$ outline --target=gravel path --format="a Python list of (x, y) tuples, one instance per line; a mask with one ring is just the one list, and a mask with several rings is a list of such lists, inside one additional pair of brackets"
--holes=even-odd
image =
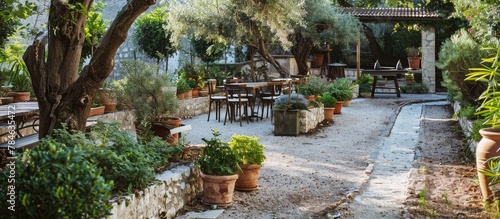
[[(401, 132), (396, 135), (396, 141), (390, 141), (388, 137), (391, 132), (399, 132), (401, 127), (408, 128), (408, 124), (395, 122), (402, 105), (423, 100), (444, 100), (447, 96), (434, 94), (417, 95), (403, 94), (401, 98), (397, 98), (392, 95), (379, 95), (375, 98), (365, 99), (354, 99), (351, 106), (342, 108), (342, 114), (335, 116), (334, 124), (320, 129), (313, 133), (300, 135), (296, 137), (274, 136), (272, 132), (273, 127), (270, 118), (248, 124), (244, 123), (242, 128), (236, 123), (223, 125), (214, 119), (207, 122), (207, 114), (184, 120), (186, 124), (191, 124), (193, 128), (186, 136), (190, 144), (203, 144), (202, 138), (212, 138), (210, 129), (215, 128), (223, 135), (219, 137), (227, 142), (233, 134), (256, 135), (266, 147), (265, 153), (267, 158), (261, 171), (258, 190), (250, 193), (235, 192), (233, 206), (227, 208), (219, 218), (324, 218), (328, 215), (333, 216), (341, 213), (333, 210), (350, 202), (351, 198), (356, 198), (352, 205), (357, 209), (363, 209), (355, 206), (366, 203), (362, 200), (381, 201), (375, 196), (370, 197), (370, 189), (377, 185), (384, 187), (392, 186), (384, 183), (388, 181), (399, 185), (405, 182), (394, 181), (401, 178), (404, 170), (390, 178), (377, 177), (380, 170), (391, 171), (401, 161), (399, 156), (392, 157), (396, 160), (382, 160), (378, 159), (392, 153), (391, 147), (402, 142), (408, 142), (408, 148), (398, 151), (403, 154), (414, 155), (411, 148), (418, 137), (418, 127), (411, 126), (409, 133)], [(403, 106), (404, 115), (409, 114), (412, 120), (419, 118), (418, 106), (414, 111), (406, 112)], [(373, 181), (365, 172), (369, 164), (374, 164)], [(389, 212), (399, 207), (395, 205), (382, 212)], [(210, 118), (215, 118), (214, 113)]]

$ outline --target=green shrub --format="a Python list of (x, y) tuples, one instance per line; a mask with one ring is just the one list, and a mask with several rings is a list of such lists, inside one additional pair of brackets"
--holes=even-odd
[(213, 129), (212, 131), (213, 137), (209, 140), (203, 138), (202, 140), (207, 144), (203, 149), (203, 155), (195, 162), (199, 166), (202, 173), (210, 175), (224, 176), (225, 175), (232, 175), (236, 174), (236, 171), (240, 169), (238, 159), (231, 149), (227, 142), (222, 141), (217, 137), (221, 135), (217, 130)]
[(15, 189), (16, 193), (15, 212), (8, 211), (7, 192), (7, 185), (10, 167), (6, 168), (0, 175), (1, 207), (0, 213), (4, 218), (13, 213), (12, 218), (102, 218), (109, 214), (112, 207), (108, 202), (113, 183), (103, 178), (98, 167), (86, 160), (86, 148), (79, 144), (70, 147), (54, 139), (49, 138), (41, 141), (39, 145), (32, 150), (28, 150), (15, 161)]
[(335, 97), (332, 96), (330, 92), (325, 92), (318, 98), (318, 102), (319, 101), (324, 104), (324, 108), (325, 107), (331, 108), (334, 107), (337, 101)]
[(435, 65), (447, 73), (443, 74), (444, 80), (444, 86), (447, 88), (452, 88), (456, 86), (459, 90), (464, 100), (470, 103), (474, 103), (486, 87), (486, 85), (480, 82), (472, 81), (465, 81), (466, 76), (469, 72), (469, 68), (479, 67), (480, 59), (485, 53), (481, 51), (481, 47), (464, 29), (455, 34), (449, 39), (444, 42), (438, 54), (438, 61)]
[(228, 144), (229, 144), (231, 149), (238, 159), (240, 164), (255, 164), (262, 165), (262, 164), (266, 158), (264, 151), (265, 147), (259, 142), (259, 138), (255, 136), (238, 135), (234, 134)]
[(277, 97), (275, 101), (273, 106), (273, 110), (307, 110), (308, 108), (309, 102), (303, 95), (299, 94), (290, 94), (288, 95), (282, 95)]
[(307, 82), (305, 85), (301, 85), (299, 88), (299, 92), (302, 94), (309, 96), (309, 95), (313, 95), (315, 96), (320, 95), (329, 90), (330, 83), (325, 79), (319, 77), (315, 75), (310, 75), (307, 80)]

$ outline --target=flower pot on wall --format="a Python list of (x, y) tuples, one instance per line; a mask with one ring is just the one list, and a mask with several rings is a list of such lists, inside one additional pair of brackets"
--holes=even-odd
[(193, 88), (192, 91), (192, 98), (196, 98), (200, 96), (199, 95), (200, 88)]
[(311, 67), (317, 67), (315, 68), (322, 67), (324, 60), (324, 55), (326, 54), (322, 53), (313, 53), (312, 56), (312, 60)]
[(104, 114), (105, 108), (104, 106), (101, 106), (97, 107), (93, 107), (90, 109), (88, 117), (100, 115)]
[(26, 92), (18, 91), (16, 92), (11, 92), (7, 93), (7, 96), (12, 97), (13, 97), (13, 101), (14, 103), (21, 102), (26, 102), (30, 100), (30, 92)]
[(480, 135), (481, 133), (482, 138), (477, 145), (476, 152), (476, 167), (477, 165), (479, 183), (481, 190), (483, 200), (492, 200), (493, 191), (491, 189), (488, 185), (490, 181), (487, 176), (486, 176), (478, 171), (487, 169), (487, 164), (485, 163), (488, 159), (496, 156), (500, 156), (500, 129), (494, 129), (487, 128), (479, 130)]
[(329, 121), (333, 121), (334, 119), (334, 114), (335, 108), (333, 108), (325, 107), (324, 110), (324, 119)]
[(233, 195), (235, 187), (236, 180), (238, 179), (238, 175), (220, 176), (208, 175), (201, 173), (200, 175), (202, 179), (203, 183), (203, 195), (202, 202), (207, 205), (216, 205), (222, 207), (230, 206), (232, 203)]
[(420, 65), (421, 57), (407, 57), (408, 62), (409, 64), (409, 68), (414, 69), (420, 69)]

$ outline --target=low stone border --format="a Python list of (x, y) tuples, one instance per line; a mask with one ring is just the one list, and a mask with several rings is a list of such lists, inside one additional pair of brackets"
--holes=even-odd
[[(465, 136), (469, 138), (470, 137), (472, 132), (472, 128), (473, 122), (464, 117), (458, 117), (459, 124), (462, 129)], [(477, 142), (473, 140), (469, 140), (468, 142), (469, 146), (469, 150), (475, 154), (475, 150), (478, 142)], [(452, 103), (452, 106), (454, 110), (455, 114), (460, 110), (460, 103), (457, 101), (456, 101)]]
[(202, 183), (199, 169), (194, 167), (194, 164), (186, 166), (180, 166), (164, 172), (157, 175), (156, 178), (159, 182), (133, 194), (127, 196), (123, 196), (111, 201), (113, 206), (111, 213), (110, 219), (125, 219), (148, 218), (152, 219), (157, 218), (174, 218), (179, 210), (184, 207), (185, 203), (189, 202), (202, 192)]

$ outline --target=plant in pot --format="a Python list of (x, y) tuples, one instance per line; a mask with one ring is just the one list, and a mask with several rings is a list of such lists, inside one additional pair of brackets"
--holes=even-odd
[(8, 97), (6, 96), (9, 90), (9, 89), (6, 85), (8, 78), (9, 70), (5, 69), (0, 69), (0, 103), (1, 105), (5, 105), (13, 102), (13, 97)]
[(406, 84), (409, 85), (413, 84), (414, 80), (414, 74), (410, 72), (404, 74)]
[(372, 93), (371, 94), (373, 79), (369, 74), (362, 74), (361, 78), (360, 79), (359, 78), (357, 82), (359, 85), (359, 95), (362, 97), (367, 98), (371, 97)]
[(195, 162), (200, 169), (203, 182), (203, 203), (209, 205), (215, 205), (224, 207), (232, 204), (233, 193), (235, 187), (235, 183), (238, 178), (237, 171), (240, 170), (238, 157), (233, 152), (227, 142), (222, 141), (217, 137), (221, 135), (216, 129), (212, 129), (213, 137), (209, 140), (203, 138), (205, 145), (202, 150), (202, 155)]
[(125, 78), (116, 83), (121, 86), (116, 86), (115, 92), (117, 93), (119, 102), (124, 104), (133, 109), (137, 133), (148, 140), (148, 135), (155, 134), (173, 145), (177, 144), (178, 134), (170, 135), (169, 129), (178, 127), (182, 121), (180, 118), (169, 116), (179, 110), (180, 103), (175, 94), (176, 89), (174, 83), (172, 83), (166, 74), (158, 74), (155, 66), (138, 61), (122, 61), (122, 67), (121, 71)]
[(191, 89), (186, 80), (187, 79), (180, 77), (182, 78), (179, 78), (176, 84), (176, 89), (177, 97), (180, 101), (181, 100), (189, 98), (190, 95), (187, 95), (187, 92)]
[(477, 145), (476, 150), (476, 164), (478, 172), (478, 177), (482, 195), (482, 199), (486, 201), (493, 201), (494, 191), (497, 189), (491, 189), (500, 182), (499, 176), (500, 172), (499, 162), (500, 158), (500, 97), (498, 94), (500, 78), (500, 48), (490, 48), (487, 50), (492, 50), (497, 53), (491, 57), (483, 58), (481, 64), (484, 67), (478, 68), (470, 68), (470, 72), (467, 76), (466, 80), (470, 80), (487, 83), (487, 87), (478, 99), (481, 103), (476, 112), (477, 115), (484, 120), (483, 124), (485, 128), (480, 129), (479, 132), (482, 138)]
[(341, 114), (342, 107), (345, 101), (349, 101), (352, 100), (353, 93), (351, 87), (352, 83), (349, 79), (343, 78), (338, 78), (332, 83), (331, 84), (329, 92), (331, 93), (333, 97), (335, 97), (337, 101), (335, 107), (335, 114)]
[(290, 94), (278, 96), (275, 100), (273, 107), (274, 114), (274, 135), (280, 136), (281, 135), (290, 135), (295, 136), (299, 134), (300, 128), (300, 110), (308, 110), (309, 101), (301, 94), (295, 94), (288, 93)]
[(239, 191), (252, 191), (257, 189), (258, 180), (260, 171), (262, 164), (266, 158), (264, 151), (265, 147), (259, 142), (259, 138), (255, 136), (238, 135), (234, 134), (231, 138), (229, 142), (231, 149), (238, 159), (239, 167), (240, 165), (241, 170), (237, 172), (239, 178), (236, 180), (235, 189)]
[(8, 92), (7, 95), (13, 97), (13, 102), (24, 102), (30, 100), (30, 95), (32, 87), (31, 79), (26, 66), (22, 60), (17, 60), (19, 61), (14, 62), (10, 70), (9, 78), (8, 82), (11, 87), (11, 92)]
[(329, 121), (333, 121), (334, 119), (334, 114), (335, 106), (337, 101), (335, 97), (330, 94), (332, 93), (328, 92), (324, 92), (319, 98), (318, 96), (318, 101), (324, 104), (324, 119)]
[(101, 104), (105, 107), (105, 111), (106, 113), (111, 112), (115, 112), (117, 108), (117, 99), (115, 91), (106, 83), (104, 83), (102, 87), (98, 90), (96, 97), (97, 100), (94, 100), (95, 103), (96, 101)]
[(419, 57), (420, 51), (421, 50), (415, 47), (410, 47), (408, 48), (407, 49), (407, 59), (409, 64), (409, 68), (414, 69), (420, 69), (420, 63), (421, 57)]
[(315, 100), (316, 96), (318, 96), (322, 94), (327, 91), (328, 91), (329, 83), (326, 79), (322, 78), (319, 77), (315, 75), (312, 75), (308, 77), (306, 84), (300, 86), (299, 90), (301, 94), (305, 95), (307, 96), (309, 100)]

